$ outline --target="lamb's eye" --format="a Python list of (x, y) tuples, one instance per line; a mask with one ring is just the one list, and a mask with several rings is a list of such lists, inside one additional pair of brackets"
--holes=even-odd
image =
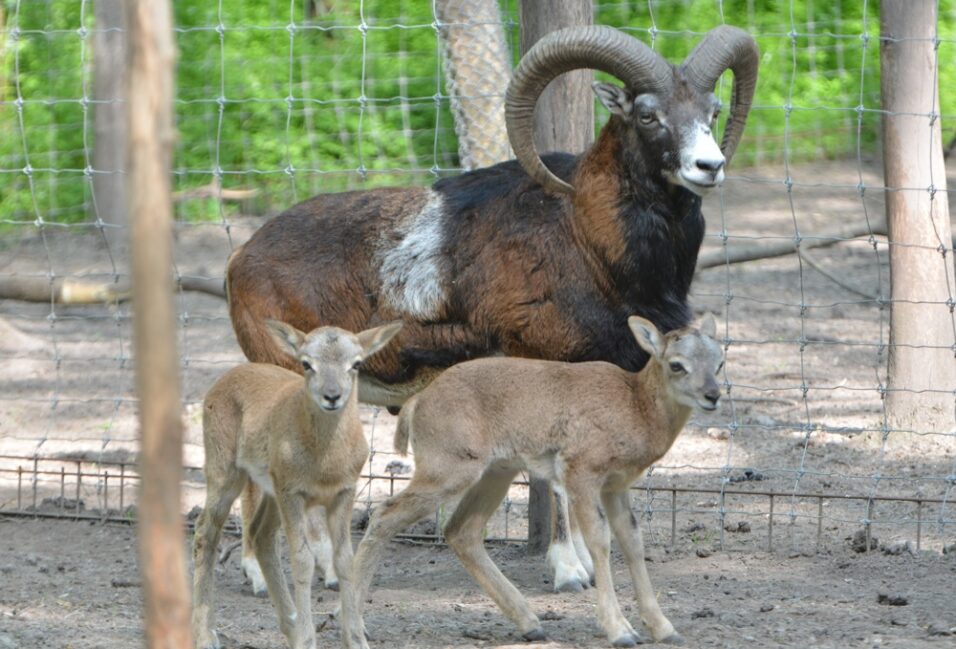
[(358, 360), (353, 363), (353, 364), (351, 368), (353, 370), (358, 370), (362, 368), (363, 362), (362, 360)]
[(308, 360), (302, 358), (301, 362), (302, 368), (303, 366), (304, 371), (309, 372), (313, 371), (313, 368), (311, 364)]
[(688, 372), (682, 363), (676, 362), (671, 362), (669, 365), (671, 371), (678, 374), (684, 374)]

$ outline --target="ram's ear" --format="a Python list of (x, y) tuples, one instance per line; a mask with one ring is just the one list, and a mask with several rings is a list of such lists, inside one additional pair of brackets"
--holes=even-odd
[(716, 337), (716, 322), (713, 314), (709, 313), (703, 318), (699, 327), (699, 332), (703, 335), (715, 339)]
[(639, 316), (633, 315), (628, 318), (628, 325), (640, 346), (653, 357), (658, 359), (662, 357), (664, 350), (663, 340), (658, 330), (654, 324), (647, 320)]
[(592, 85), (592, 90), (601, 102), (611, 113), (625, 118), (631, 115), (633, 111), (633, 99), (626, 89), (613, 84), (600, 82), (594, 82)]
[(306, 335), (294, 327), (286, 323), (270, 319), (266, 321), (267, 328), (273, 340), (281, 350), (294, 358), (298, 357), (299, 350), (305, 339)]

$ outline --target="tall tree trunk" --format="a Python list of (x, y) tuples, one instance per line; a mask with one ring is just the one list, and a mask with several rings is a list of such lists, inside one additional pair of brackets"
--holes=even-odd
[(511, 61), (503, 30), (497, 0), (438, 0), (435, 5), (436, 16), (441, 26), (439, 32), (443, 47), (445, 72), (458, 141), (461, 166), (467, 170), (487, 166), (510, 159), (512, 154), (507, 135), (504, 118), (504, 94), (511, 77)]
[[(956, 358), (956, 322), (952, 307), (956, 294), (953, 265), (945, 249), (952, 244), (939, 114), (938, 57), (934, 42), (937, 35), (937, 3), (933, 0), (885, 0), (881, 4), (881, 86), (883, 105), (884, 163), (892, 297), (890, 324), (889, 389), (887, 400), (888, 426), (893, 429), (938, 433), (956, 431)], [(901, 434), (890, 435), (890, 443), (905, 438)], [(956, 450), (956, 441), (951, 437), (949, 441)]]
[(94, 5), (95, 25), (93, 51), (94, 146), (92, 164), (94, 170), (93, 181), (93, 202), (91, 218), (100, 219), (105, 224), (104, 231), (114, 261), (125, 267), (126, 249), (129, 235), (126, 205), (126, 180), (123, 174), (127, 140), (125, 95), (127, 84), (128, 41), (126, 27), (127, 4), (125, 0), (95, 0)]
[(134, 297), (134, 349), (140, 425), (140, 486), (139, 557), (143, 580), (146, 646), (152, 649), (187, 649), (192, 647), (188, 583), (185, 556), (184, 522), (181, 511), (180, 485), (182, 477), (182, 422), (172, 274), (172, 238), (171, 155), (173, 142), (174, 48), (170, 0), (131, 0), (128, 7), (128, 31), (131, 45), (128, 120), (129, 133), (128, 172), (130, 213), (134, 215), (130, 235)]
[[(562, 151), (577, 153), (584, 151), (594, 140), (594, 119), (591, 86), (593, 75), (590, 71), (578, 70), (561, 76), (553, 81), (542, 94), (536, 105), (534, 139), (538, 152)], [(542, 37), (551, 32), (565, 27), (591, 25), (593, 21), (591, 0), (523, 0), (520, 4), (520, 47), (522, 55)], [(548, 545), (548, 531), (550, 527), (549, 488), (548, 483), (532, 479), (529, 500), (529, 554), (545, 553)]]

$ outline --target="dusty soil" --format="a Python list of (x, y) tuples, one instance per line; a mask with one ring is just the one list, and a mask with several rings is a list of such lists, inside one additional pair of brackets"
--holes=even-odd
[[(865, 555), (838, 548), (822, 555), (793, 557), (759, 552), (713, 554), (704, 558), (684, 549), (651, 551), (650, 571), (665, 613), (693, 647), (769, 647), (941, 649), (954, 646), (956, 628), (956, 554)], [(134, 530), (126, 525), (0, 519), (0, 647), (124, 648), (141, 643), (141, 599)], [(594, 590), (577, 595), (552, 593), (539, 561), (528, 559), (519, 545), (494, 545), (489, 552), (543, 620), (549, 643), (528, 645), (473, 582), (448, 548), (393, 543), (371, 593), (366, 622), (375, 647), (607, 647), (594, 619)], [(218, 574), (218, 628), (225, 648), (279, 649), (285, 645), (267, 598), (254, 598), (243, 581), (235, 552)], [(320, 646), (338, 646), (338, 630), (327, 618), (337, 603), (337, 593), (317, 589), (314, 608)], [(618, 561), (613, 568), (621, 602), (633, 622), (638, 620), (625, 567)], [(902, 598), (906, 605), (880, 604), (880, 594)]]
[[(665, 459), (638, 485), (633, 504), (643, 515), (653, 564), (650, 569), (665, 611), (694, 647), (895, 647), (952, 646), (955, 637), (928, 634), (956, 627), (956, 558), (940, 551), (956, 541), (955, 439), (900, 431), (881, 435), (889, 314), (872, 297), (888, 294), (887, 243), (877, 235), (812, 250), (808, 261), (793, 255), (701, 271), (692, 288), (694, 310), (715, 312), (727, 342), (726, 396), (718, 413), (694, 418)], [(68, 306), (0, 301), (0, 513), (40, 506), (43, 497), (74, 496), (73, 457), (86, 459), (79, 495), (87, 512), (119, 509), (135, 501), (131, 466), (124, 501), (118, 496), (115, 461), (135, 461), (136, 441), (129, 306)], [(14, 519), (0, 521), (0, 647), (126, 647), (140, 639), (140, 591), (121, 583), (137, 581), (133, 529), (120, 525)], [(707, 202), (708, 232), (703, 254), (721, 250), (725, 233), (729, 245), (819, 236), (852, 221), (881, 221), (883, 210), (878, 167), (833, 162), (789, 169), (794, 185), (788, 190), (783, 167), (741, 171)], [(446, 549), (395, 543), (374, 591), (367, 622), (378, 646), (490, 646), (520, 642), (518, 636)], [(204, 293), (179, 293), (186, 466), (202, 467), (198, 404), (211, 381), (241, 359), (222, 300)], [(80, 228), (27, 229), (0, 239), (0, 274), (114, 281), (112, 259), (97, 231)], [(541, 615), (554, 611), (545, 628), (558, 646), (605, 646), (593, 619), (594, 596), (551, 595), (542, 559), (526, 559), (520, 545), (494, 545), (493, 555)], [(249, 595), (232, 557), (220, 576), (220, 627), (229, 647), (281, 647), (269, 601)], [(175, 236), (178, 272), (220, 278), (227, 257), (263, 220), (237, 217), (224, 224), (179, 225)], [(389, 462), (394, 417), (368, 408), (362, 412), (374, 454), (356, 506), (372, 508), (402, 483), (381, 478)], [(517, 486), (489, 530), (492, 536), (520, 537), (525, 533), (526, 490)], [(878, 551), (858, 555), (847, 540), (869, 520)], [(195, 469), (186, 473), (184, 511), (203, 501), (202, 475)], [(867, 500), (878, 495), (943, 500), (923, 504)], [(880, 593), (905, 595), (909, 604), (894, 608), (877, 602)], [(315, 605), (317, 617), (333, 608), (336, 595), (325, 591)], [(626, 572), (616, 567), (622, 601), (631, 601)], [(334, 642), (337, 632), (327, 627), (319, 634), (322, 645)], [(897, 555), (882, 554), (878, 547), (907, 548)], [(696, 490), (691, 492), (653, 491), (674, 487)], [(730, 532), (742, 522), (751, 532)]]

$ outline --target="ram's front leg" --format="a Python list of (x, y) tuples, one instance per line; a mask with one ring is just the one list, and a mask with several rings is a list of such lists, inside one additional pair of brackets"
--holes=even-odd
[(316, 640), (311, 608), (311, 588), (314, 572), (315, 562), (306, 533), (306, 504), (304, 498), (297, 494), (285, 493), (277, 496), (284, 530), (287, 538), (291, 563), (293, 586), (293, 600), (295, 612), (295, 620), (292, 628), (293, 632), (288, 639), (292, 649), (315, 649)]
[[(551, 487), (551, 539), (547, 555), (547, 559), (552, 571), (555, 592), (581, 592), (590, 585), (594, 571), (590, 555), (587, 550), (575, 519), (569, 513), (567, 495), (563, 487), (552, 482)], [(587, 561), (586, 566), (581, 557), (582, 552)]]

